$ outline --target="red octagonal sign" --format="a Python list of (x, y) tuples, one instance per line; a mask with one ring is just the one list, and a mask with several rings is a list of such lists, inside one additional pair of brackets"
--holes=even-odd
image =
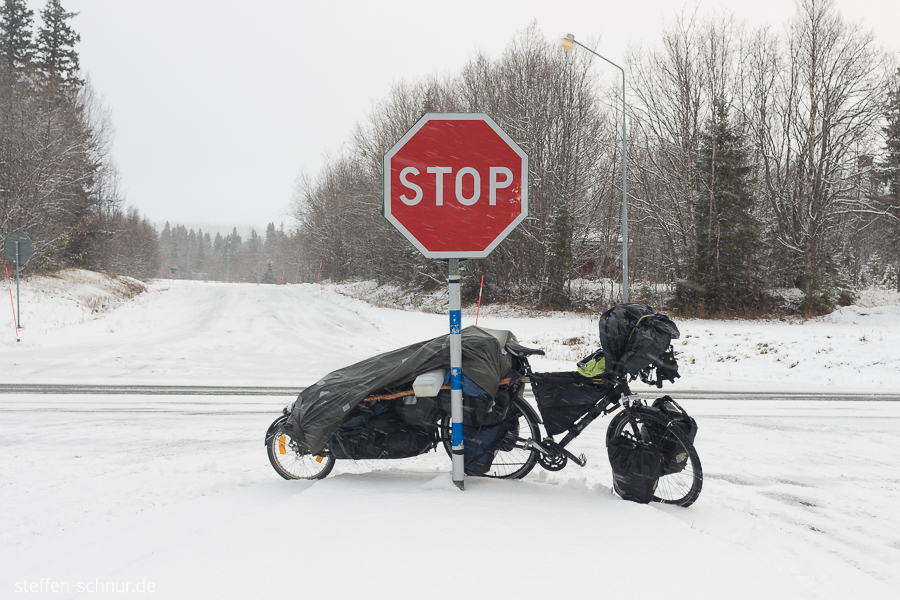
[(427, 113), (384, 156), (384, 216), (428, 258), (485, 258), (527, 216), (528, 156), (488, 115), (477, 113)]

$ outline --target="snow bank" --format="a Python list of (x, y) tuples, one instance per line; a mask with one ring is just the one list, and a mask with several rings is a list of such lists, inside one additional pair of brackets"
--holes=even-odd
[[(7, 312), (7, 330), (0, 338), (0, 383), (129, 383), (133, 384), (306, 386), (318, 380), (323, 374), (378, 353), (447, 333), (447, 315), (391, 307), (388, 298), (379, 307), (337, 292), (346, 289), (308, 284), (284, 286), (156, 280), (144, 294), (125, 300), (139, 284), (79, 271), (58, 280), (47, 278), (31, 283), (22, 300), (25, 311), (20, 343), (15, 342), (11, 312)], [(771, 392), (900, 393), (900, 306), (848, 307), (812, 320), (751, 321), (678, 320), (682, 336), (674, 343), (683, 376), (670, 389)], [(543, 348), (548, 356), (533, 358), (535, 370), (574, 370), (574, 363), (598, 347), (597, 316), (572, 313), (532, 313), (491, 306), (480, 313), (479, 326), (512, 330), (524, 344)], [(475, 324), (474, 310), (464, 314), (463, 326)]]
[[(21, 310), (20, 320), (23, 331), (48, 332), (96, 318), (120, 306), (137, 295), (147, 290), (147, 285), (130, 277), (118, 276), (78, 269), (66, 269), (52, 275), (32, 276), (20, 278), (18, 294)], [(3, 330), (13, 329), (12, 307), (9, 301), (10, 291), (14, 300), (17, 294), (15, 280), (13, 276), (4, 287), (0, 301), (0, 320)], [(2, 335), (0, 343), (11, 341), (8, 335)]]

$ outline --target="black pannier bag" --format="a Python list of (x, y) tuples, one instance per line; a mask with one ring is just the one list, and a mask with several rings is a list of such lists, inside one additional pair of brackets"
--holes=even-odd
[[(480, 427), (490, 425), (495, 425), (505, 418), (510, 404), (508, 393), (501, 388), (496, 394), (494, 399), (482, 396), (463, 395), (463, 422), (465, 427)], [(441, 390), (438, 399), (441, 411), (445, 415), (451, 415), (451, 390)]]
[(416, 456), (423, 453), (433, 445), (433, 436), (422, 429), (407, 425), (395, 411), (387, 411), (367, 419), (365, 415), (353, 415), (342, 426), (329, 441), (328, 447), (334, 458), (355, 460), (370, 459), (405, 458)]
[(395, 409), (404, 421), (408, 424), (421, 427), (434, 427), (443, 415), (436, 397), (418, 397), (414, 395), (407, 395), (396, 400)]
[[(662, 454), (662, 466), (661, 475), (680, 473), (687, 465), (689, 457), (685, 449), (670, 436), (665, 436), (665, 428), (653, 421), (644, 422), (648, 433), (652, 439), (660, 441), (657, 446)], [(687, 414), (685, 410), (669, 396), (664, 396), (655, 400), (650, 408), (658, 411), (666, 420), (674, 423), (684, 435), (692, 445), (699, 429), (695, 420)]]
[(606, 372), (620, 376), (629, 375), (636, 376), (643, 370), (651, 366), (668, 366), (660, 361), (660, 357), (671, 346), (671, 340), (679, 338), (680, 334), (675, 324), (666, 316), (655, 312), (651, 306), (640, 304), (619, 304), (603, 313), (599, 320), (599, 333), (601, 345), (606, 359)]
[(466, 473), (473, 475), (483, 475), (489, 471), (500, 445), (512, 427), (517, 424), (514, 422), (503, 422), (495, 425), (476, 427), (464, 427), (463, 431), (464, 443), (464, 457)]
[(636, 441), (632, 438), (620, 435), (610, 441), (607, 448), (610, 463), (612, 467), (615, 491), (624, 499), (640, 503), (649, 503), (653, 498), (661, 472), (663, 458), (661, 453), (652, 447)]
[(562, 373), (534, 373), (531, 378), (533, 391), (548, 435), (555, 435), (568, 431), (587, 411), (610, 391), (611, 385), (606, 380), (587, 378), (575, 372), (566, 372)]

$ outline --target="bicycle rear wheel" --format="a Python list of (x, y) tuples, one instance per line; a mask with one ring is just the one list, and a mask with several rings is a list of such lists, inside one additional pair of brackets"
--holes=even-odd
[(655, 449), (670, 457), (670, 472), (663, 474), (659, 479), (653, 500), (657, 502), (687, 507), (696, 502), (702, 488), (703, 477), (701, 464), (695, 448), (676, 425), (669, 427), (669, 421), (656, 412), (644, 411), (639, 409), (622, 411), (613, 418), (607, 431), (607, 445), (616, 437), (623, 435), (651, 448)]
[[(519, 405), (520, 400), (516, 398), (502, 424), (505, 431), (503, 438), (495, 441), (490, 448), (494, 455), (490, 468), (484, 473), (473, 473), (467, 467), (466, 474), (472, 476), (513, 479), (520, 479), (526, 476), (534, 467), (537, 461), (539, 451), (532, 447), (526, 447), (525, 443), (530, 440), (540, 441), (540, 429), (528, 411), (522, 409)], [(450, 432), (450, 417), (445, 417), (440, 424), (441, 440), (448, 455), (452, 457), (452, 448)]]
[(296, 443), (287, 435), (281, 432), (281, 425), (286, 421), (288, 417), (281, 417), (273, 424), (274, 430), (266, 439), (267, 454), (271, 464), (277, 473), (283, 478), (288, 480), (305, 479), (322, 479), (328, 475), (334, 467), (335, 459), (330, 454), (314, 455), (302, 452)]

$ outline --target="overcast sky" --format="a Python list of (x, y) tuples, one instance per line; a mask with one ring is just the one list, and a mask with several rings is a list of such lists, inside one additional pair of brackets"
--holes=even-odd
[[(291, 223), (288, 213), (294, 183), (301, 173), (315, 174), (327, 155), (335, 155), (375, 102), (384, 97), (392, 84), (403, 79), (414, 81), (432, 73), (453, 73), (480, 49), (495, 59), (515, 35), (534, 21), (549, 40), (572, 32), (580, 41), (600, 37), (598, 52), (619, 63), (629, 43), (655, 44), (663, 19), (669, 19), (685, 4), (675, 1), (531, 0), (427, 2), (397, 1), (177, 0), (62, 0), (67, 10), (79, 12), (72, 25), (80, 34), (81, 66), (111, 110), (116, 132), (114, 151), (129, 202), (154, 221), (255, 226), (262, 229), (269, 221)], [(837, 0), (843, 15), (871, 27), (880, 43), (896, 53), (900, 48), (900, 0)], [(753, 25), (766, 22), (781, 30), (795, 11), (791, 0), (735, 0), (701, 2), (701, 13), (725, 6)], [(36, 20), (44, 2), (31, 0)]]

